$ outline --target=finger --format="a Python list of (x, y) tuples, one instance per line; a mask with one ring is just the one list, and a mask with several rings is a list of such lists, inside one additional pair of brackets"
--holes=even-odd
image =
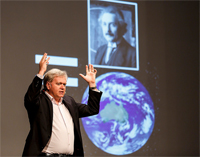
[(48, 62), (49, 64), (50, 57), (49, 57), (45, 60), (47, 64)]
[(45, 52), (41, 60), (43, 62), (44, 62), (47, 56), (47, 52), (46, 54)]
[(88, 72), (88, 66), (86, 64), (86, 75)]
[(89, 71), (90, 73), (92, 69), (91, 68), (91, 64), (89, 64)]
[(97, 70), (95, 68), (94, 71), (95, 75), (97, 72)]
[(91, 72), (94, 72), (94, 68), (92, 64), (91, 65)]
[(86, 77), (84, 75), (80, 73), (79, 75), (84, 79)]

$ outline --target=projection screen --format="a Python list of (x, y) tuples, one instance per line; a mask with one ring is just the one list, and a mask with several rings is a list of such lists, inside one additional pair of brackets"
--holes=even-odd
[[(57, 68), (67, 71), (68, 75), (66, 94), (71, 96), (78, 102), (87, 104), (88, 94), (88, 84), (80, 77), (79, 73), (85, 74), (85, 65), (93, 64), (97, 71), (96, 83), (99, 90), (103, 92), (100, 104), (100, 111), (97, 115), (80, 119), (80, 124), (85, 156), (199, 156), (199, 127), (198, 80), (199, 26), (199, 1), (135, 1), (131, 0), (121, 1), (102, 0), (60, 1), (54, 1), (1, 1), (1, 156), (21, 156), (27, 135), (30, 128), (27, 113), (24, 106), (24, 96), (30, 83), (38, 72), (39, 67), (38, 63), (45, 51), (51, 59), (47, 69)], [(113, 46), (112, 51), (108, 51), (111, 44)]]

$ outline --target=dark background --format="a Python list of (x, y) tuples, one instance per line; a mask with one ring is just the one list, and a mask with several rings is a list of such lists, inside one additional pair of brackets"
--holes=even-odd
[[(139, 150), (127, 156), (199, 156), (199, 50), (199, 1), (132, 1), (138, 3), (139, 41), (139, 47), (140, 71), (128, 71), (97, 68), (98, 72), (98, 76), (106, 72), (117, 71), (125, 72), (137, 78), (146, 88), (149, 92), (154, 103), (155, 115), (155, 123), (153, 132), (146, 144)], [(46, 52), (50, 55), (73, 57), (78, 57), (79, 68), (54, 66), (49, 65), (49, 69), (55, 67), (66, 70), (70, 77), (75, 77), (79, 78), (79, 88), (68, 87), (67, 94), (73, 96), (77, 102), (81, 102), (82, 96), (87, 85), (77, 74), (85, 72), (85, 66), (88, 62), (87, 21), (87, 1), (70, 1), (1, 1), (1, 156), (20, 156), (22, 152), (27, 134), (29, 129), (28, 117), (25, 109), (23, 105), (23, 98), (28, 86), (38, 71), (38, 65), (34, 63), (35, 54), (42, 54)], [(82, 126), (81, 128), (85, 152), (85, 156), (110, 156), (108, 154), (95, 147), (88, 138)]]

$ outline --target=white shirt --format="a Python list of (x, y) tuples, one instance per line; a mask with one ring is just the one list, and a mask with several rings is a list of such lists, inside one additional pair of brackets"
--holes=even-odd
[(54, 98), (46, 92), (45, 93), (49, 98), (51, 101), (53, 105), (53, 116), (52, 133), (49, 141), (45, 147), (42, 152), (52, 154), (52, 153), (65, 154), (70, 154), (72, 155), (74, 151), (74, 126), (71, 115), (70, 115), (69, 111), (62, 102), (62, 98), (57, 106)]
[(107, 48), (106, 54), (105, 63), (107, 63), (109, 61), (111, 53), (114, 52), (117, 47), (117, 44), (115, 43), (111, 44), (109, 41)]
[(105, 61), (106, 65), (109, 60), (111, 55), (111, 53), (115, 53), (116, 48), (117, 50), (117, 45), (119, 45), (122, 39), (123, 38), (119, 39), (118, 41), (114, 42), (108, 42), (106, 54), (106, 55)]

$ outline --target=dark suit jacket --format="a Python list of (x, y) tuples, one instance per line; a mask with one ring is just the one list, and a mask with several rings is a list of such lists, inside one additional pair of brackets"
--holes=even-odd
[[(26, 140), (26, 142), (22, 156), (38, 156), (46, 145), (49, 140), (51, 136), (52, 129), (53, 113), (53, 107), (51, 102), (47, 96), (44, 92), (45, 91), (41, 91), (42, 83), (42, 79), (36, 76), (33, 80), (33, 81), (30, 85), (24, 99), (25, 103), (25, 106), (27, 110), (29, 119), (30, 127), (30, 131)], [(101, 97), (102, 92), (97, 92), (90, 90), (89, 91), (88, 105), (77, 103), (76, 103), (72, 97), (65, 95), (63, 98), (63, 102), (64, 104), (68, 109), (72, 117), (74, 125), (74, 134), (75, 138), (74, 145), (74, 156), (84, 156), (82, 143), (82, 139), (80, 129), (79, 122), (79, 118), (96, 114), (98, 114), (99, 110), (100, 97)]]
[(109, 60), (107, 64), (105, 63), (105, 59), (107, 47), (107, 44), (105, 45), (100, 46), (97, 51), (95, 58), (95, 63), (93, 64), (102, 65), (118, 66), (131, 67), (136, 67), (136, 49), (133, 47), (123, 38), (121, 42), (117, 47), (117, 48)]

